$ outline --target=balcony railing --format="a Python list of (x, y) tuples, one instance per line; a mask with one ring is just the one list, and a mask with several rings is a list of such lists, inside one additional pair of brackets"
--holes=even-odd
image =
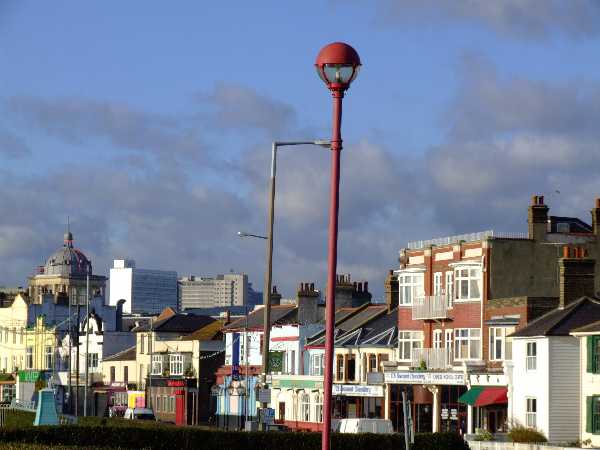
[(423, 367), (432, 370), (447, 369), (453, 367), (453, 353), (451, 348), (423, 348), (421, 349), (413, 349), (412, 354), (411, 367)]
[(433, 296), (426, 296), (418, 297), (413, 300), (412, 311), (412, 320), (423, 320), (448, 319), (448, 299), (446, 295), (435, 295)]

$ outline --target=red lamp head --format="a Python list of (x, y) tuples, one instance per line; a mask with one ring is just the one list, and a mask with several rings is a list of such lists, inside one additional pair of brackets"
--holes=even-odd
[(335, 42), (322, 48), (317, 57), (315, 65), (318, 75), (326, 84), (329, 89), (333, 91), (345, 91), (358, 74), (361, 64), (359, 56), (355, 49), (349, 45), (341, 42)]

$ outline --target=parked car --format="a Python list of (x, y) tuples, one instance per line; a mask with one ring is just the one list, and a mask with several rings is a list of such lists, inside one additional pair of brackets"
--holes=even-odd
[(367, 433), (386, 434), (390, 434), (394, 432), (392, 422), (386, 419), (352, 418), (354, 419), (340, 419), (337, 430), (341, 433)]
[(124, 415), (124, 419), (135, 420), (156, 420), (155, 416), (152, 409), (146, 408), (126, 408)]

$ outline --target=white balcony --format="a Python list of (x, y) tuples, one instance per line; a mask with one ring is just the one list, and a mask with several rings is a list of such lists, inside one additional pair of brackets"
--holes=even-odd
[(449, 318), (448, 313), (448, 299), (446, 295), (436, 295), (432, 296), (426, 296), (418, 297), (413, 300), (412, 311), (412, 320), (436, 320)]
[(422, 367), (431, 370), (442, 370), (452, 368), (453, 364), (453, 353), (451, 348), (423, 348), (421, 349), (413, 349), (412, 352), (411, 367), (417, 368)]

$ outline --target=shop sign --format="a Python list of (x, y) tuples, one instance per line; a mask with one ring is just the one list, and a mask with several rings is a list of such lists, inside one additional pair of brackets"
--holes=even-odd
[(167, 382), (167, 386), (170, 387), (185, 387), (185, 381), (181, 380), (168, 380)]
[(50, 374), (43, 371), (31, 370), (23, 370), (18, 372), (19, 382), (25, 382), (34, 383), (41, 379), (47, 380), (50, 378)]
[(450, 411), (451, 416), (451, 420), (458, 420), (457, 413), (457, 409), (453, 408)]
[(307, 389), (323, 389), (323, 381), (321, 380), (317, 381), (313, 380), (297, 379), (273, 379), (271, 385), (274, 388), (280, 389), (284, 388)]
[(441, 417), (443, 420), (447, 420), (449, 416), (449, 412), (447, 408), (443, 408), (441, 411)]
[(415, 371), (393, 371), (391, 372), (384, 372), (384, 378), (386, 383), (401, 384), (413, 384), (436, 385), (466, 385), (465, 374), (461, 372), (437, 372)]
[(332, 395), (351, 396), (378, 397), (384, 397), (383, 386), (357, 385), (341, 384), (334, 384), (332, 387)]

